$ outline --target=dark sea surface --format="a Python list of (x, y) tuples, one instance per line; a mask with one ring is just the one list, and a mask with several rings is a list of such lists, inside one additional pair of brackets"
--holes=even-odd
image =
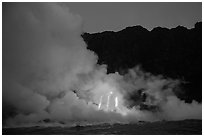
[(201, 135), (202, 133), (202, 120), (185, 120), (181, 121), (164, 121), (149, 123), (151, 122), (140, 122), (132, 124), (107, 124), (93, 125), (85, 126), (63, 127), (41, 127), (37, 126), (33, 127), (9, 128), (3, 128), (2, 130), (2, 134), (5, 135), (160, 135), (158, 134), (167, 135)]

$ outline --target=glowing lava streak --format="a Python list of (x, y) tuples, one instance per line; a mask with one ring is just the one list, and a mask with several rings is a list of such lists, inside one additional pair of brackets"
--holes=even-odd
[(115, 97), (115, 108), (119, 107), (118, 106), (118, 99), (119, 98)]
[(98, 109), (100, 109), (102, 102), (102, 100), (103, 96), (100, 97), (100, 102), (98, 106)]
[(110, 92), (109, 96), (108, 94), (107, 105), (107, 111), (109, 108), (109, 103), (110, 97), (112, 94), (112, 92)]

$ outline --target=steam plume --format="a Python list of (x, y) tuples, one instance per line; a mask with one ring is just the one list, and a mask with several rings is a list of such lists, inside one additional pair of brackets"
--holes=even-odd
[[(3, 110), (6, 116), (4, 123), (9, 126), (37, 123), (43, 123), (43, 120), (48, 119), (53, 123), (57, 123), (61, 122), (65, 123), (82, 122), (135, 122), (139, 120), (149, 120), (151, 121), (164, 119), (169, 120), (177, 120), (191, 118), (201, 119), (202, 106), (194, 100), (190, 105), (178, 99), (173, 92), (174, 88), (179, 84), (179, 80), (165, 79), (160, 76), (155, 76), (142, 71), (138, 68), (132, 69), (124, 76), (117, 73), (107, 74), (105, 65), (97, 66), (97, 56), (91, 51), (86, 48), (86, 44), (80, 36), (82, 32), (82, 20), (80, 16), (71, 13), (67, 7), (61, 4), (47, 3), (4, 3), (3, 6)], [(142, 109), (141, 104), (148, 106), (154, 106), (154, 109)], [(138, 97), (136, 100), (131, 98), (136, 93)], [(11, 110), (13, 115), (9, 115), (11, 111), (7, 108), (12, 108)], [(141, 100), (142, 95), (146, 96)]]

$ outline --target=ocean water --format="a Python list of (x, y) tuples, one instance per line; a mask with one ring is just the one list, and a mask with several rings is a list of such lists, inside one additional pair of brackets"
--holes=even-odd
[(78, 126), (70, 127), (44, 127), (38, 126), (30, 127), (8, 128), (3, 128), (2, 130), (2, 134), (5, 135), (202, 135), (202, 120), (184, 120), (182, 121), (170, 121), (148, 122), (143, 122), (141, 121), (137, 123), (125, 124), (120, 124), (118, 123), (114, 124), (110, 124), (106, 123), (97, 125)]

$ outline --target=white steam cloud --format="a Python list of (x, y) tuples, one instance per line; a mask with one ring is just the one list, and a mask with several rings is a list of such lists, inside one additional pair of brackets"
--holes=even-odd
[[(4, 3), (3, 6), (3, 111), (8, 111), (6, 107), (11, 107), (15, 114), (11, 116), (7, 114), (5, 125), (10, 126), (43, 123), (43, 120), (48, 119), (53, 123), (57, 123), (61, 122), (68, 124), (76, 122), (86, 122), (90, 123), (101, 122), (135, 122), (139, 120), (146, 120), (150, 121), (161, 120), (178, 120), (192, 118), (201, 119), (202, 115), (202, 105), (194, 101), (190, 105), (180, 100), (174, 94), (173, 89), (179, 84), (179, 80), (165, 79), (160, 76), (154, 76), (148, 73), (143, 72), (139, 68), (131, 69), (126, 75), (122, 76), (117, 73), (111, 74), (106, 74), (106, 65), (97, 66), (97, 56), (91, 51), (86, 48), (86, 44), (80, 36), (82, 32), (82, 19), (77, 15), (70, 13), (69, 9), (63, 4), (45, 3)], [(141, 109), (141, 102), (146, 106), (154, 107), (152, 109)], [(138, 94), (138, 99), (130, 99), (134, 94)], [(145, 96), (142, 102), (140, 96)]]

